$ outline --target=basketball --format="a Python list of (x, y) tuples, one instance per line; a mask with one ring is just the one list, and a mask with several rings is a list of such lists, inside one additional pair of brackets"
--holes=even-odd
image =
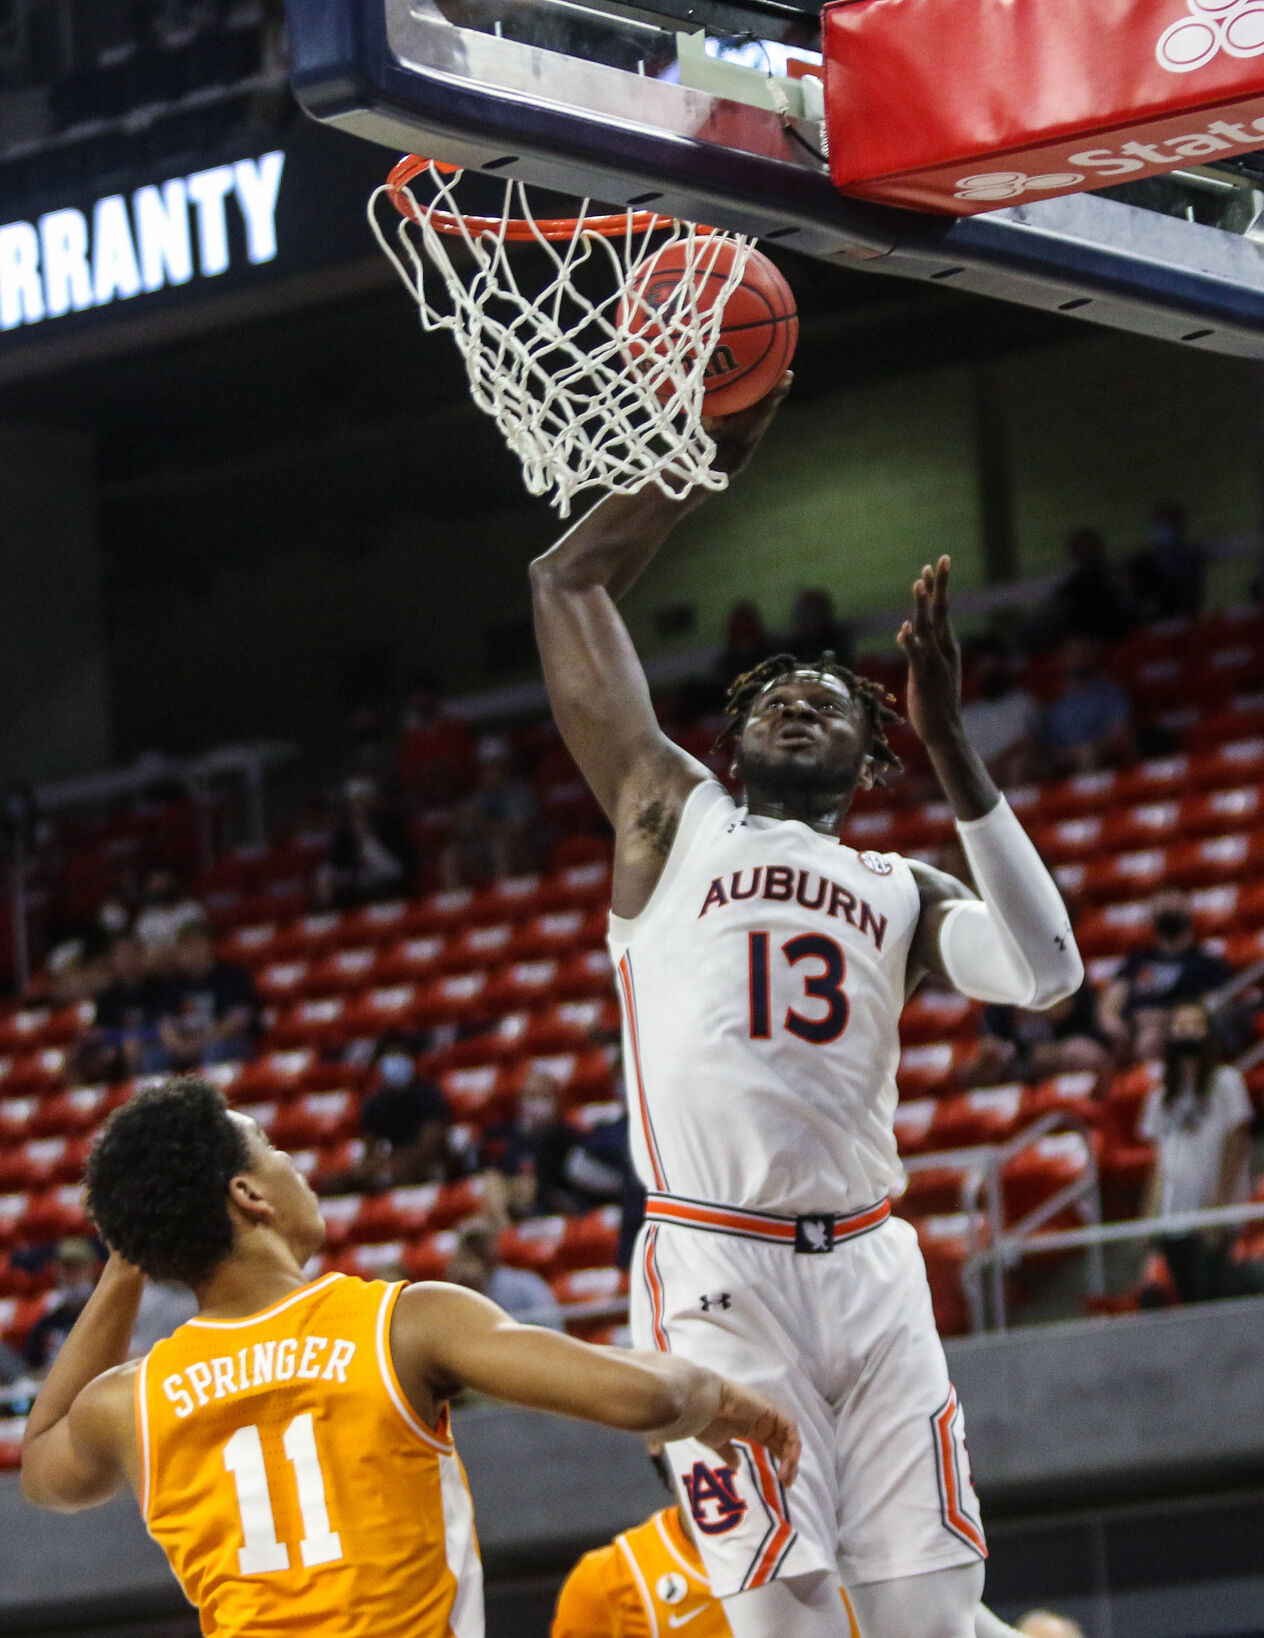
[[(718, 338), (705, 372), (704, 414), (719, 416), (736, 413), (758, 402), (775, 386), (793, 359), (798, 335), (798, 316), (791, 288), (777, 267), (758, 250), (750, 251), (740, 282), (728, 297)], [(625, 355), (632, 366), (652, 348), (652, 339), (657, 331), (656, 315), (667, 306), (682, 277), (692, 276), (700, 288), (698, 310), (707, 314), (721, 294), (732, 267), (735, 247), (727, 241), (713, 248), (702, 241), (691, 248), (683, 242), (666, 246), (637, 277), (620, 306), (619, 327), (637, 338), (651, 340), (651, 346), (625, 345)]]

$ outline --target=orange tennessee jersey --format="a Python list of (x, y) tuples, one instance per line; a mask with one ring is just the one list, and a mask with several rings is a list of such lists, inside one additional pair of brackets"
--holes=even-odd
[[(683, 1531), (676, 1508), (670, 1506), (615, 1539), (612, 1544), (588, 1553), (576, 1566), (560, 1590), (550, 1638), (666, 1638), (688, 1626), (690, 1638), (730, 1638), (731, 1630), (720, 1602), (712, 1597), (704, 1568), (692, 1540)], [(840, 1589), (850, 1638), (861, 1638), (846, 1592)]]
[(579, 1561), (560, 1591), (550, 1638), (667, 1638), (677, 1630), (688, 1630), (689, 1638), (730, 1638), (731, 1630), (719, 1601), (714, 1599), (694, 1543), (683, 1533), (676, 1508), (670, 1506)]
[(438, 1434), (426, 1427), (404, 1398), (389, 1354), (392, 1307), (402, 1287), (332, 1273), (246, 1320), (193, 1319), (152, 1349), (137, 1374), (137, 1422), (142, 1445), (142, 1516), (201, 1618), (202, 1631), (217, 1638), (269, 1638), (280, 1633), (322, 1638), (472, 1638), (483, 1633), (482, 1578), (468, 1489), (444, 1419)]

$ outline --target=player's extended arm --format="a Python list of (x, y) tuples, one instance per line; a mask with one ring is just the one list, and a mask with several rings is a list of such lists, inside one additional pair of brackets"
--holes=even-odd
[(914, 587), (915, 610), (896, 638), (909, 660), (908, 707), (910, 722), (926, 747), (934, 770), (956, 815), (958, 832), (983, 902), (969, 896), (949, 876), (917, 866), (923, 905), (913, 951), (914, 965), (943, 976), (964, 994), (984, 1001), (1037, 1009), (1048, 1007), (1077, 991), (1085, 973), (1060, 893), (1029, 838), (994, 784), (966, 735), (960, 712), (961, 657), (947, 614), (950, 561), (945, 555), (934, 569), (927, 565)]
[[(669, 743), (657, 725), (646, 678), (616, 604), (654, 558), (679, 521), (706, 496), (702, 489), (674, 502), (651, 484), (634, 495), (609, 495), (530, 567), (535, 627), (550, 702), (562, 737), (608, 817), (617, 825), (629, 778), (648, 765), (660, 798), (665, 777), (679, 776), (682, 797), (701, 776), (697, 764)], [(752, 409), (714, 423), (711, 429), (717, 443), (716, 467), (734, 476), (747, 462), (789, 388), (788, 376), (773, 393)]]
[(134, 1454), (132, 1380), (136, 1366), (125, 1365), (143, 1286), (143, 1276), (131, 1265), (112, 1254), (96, 1288), (58, 1354), (30, 1412), (23, 1439), (21, 1479), (24, 1497), (34, 1505), (59, 1511), (75, 1511), (107, 1501), (126, 1475), (130, 1440)]
[(412, 1399), (443, 1398), (464, 1387), (525, 1407), (597, 1422), (661, 1442), (696, 1437), (736, 1463), (733, 1439), (763, 1444), (777, 1459), (781, 1481), (791, 1483), (797, 1470), (801, 1442), (795, 1425), (762, 1396), (674, 1356), (590, 1345), (550, 1330), (518, 1324), (487, 1299), (452, 1285), (427, 1283), (409, 1287), (397, 1300), (391, 1328), (391, 1352), (403, 1386)]

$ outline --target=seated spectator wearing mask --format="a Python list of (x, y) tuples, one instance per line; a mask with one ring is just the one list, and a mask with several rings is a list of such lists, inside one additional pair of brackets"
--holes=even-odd
[(996, 782), (1003, 788), (1020, 784), (1036, 777), (1039, 749), (1040, 710), (1034, 698), (1015, 682), (1013, 663), (1001, 642), (987, 637), (974, 645), (976, 697), (962, 707), (962, 722), (968, 738)]
[(415, 1058), (406, 1040), (390, 1036), (380, 1043), (376, 1057), (377, 1087), (362, 1104), (360, 1122), (368, 1150), (363, 1166), (367, 1181), (361, 1186), (379, 1188), (442, 1180), (444, 1172), (450, 1111), (439, 1086), (417, 1074)]
[(492, 1223), (476, 1218), (465, 1224), (459, 1233), (457, 1247), (443, 1276), (447, 1281), (476, 1291), (495, 1303), (516, 1320), (559, 1330), (564, 1329), (560, 1307), (547, 1281), (534, 1271), (505, 1267), (501, 1262), (496, 1228)]
[(135, 1073), (156, 1073), (170, 1067), (170, 1059), (160, 1039), (159, 1022), (169, 1008), (170, 984), (147, 969), (145, 948), (136, 936), (125, 933), (114, 939), (109, 951), (110, 982), (95, 1003), (95, 1028), (105, 1045), (120, 1051), (128, 1068)]
[(481, 1148), (481, 1165), (503, 1174), (507, 1182), (507, 1206), (514, 1217), (574, 1210), (575, 1203), (564, 1182), (567, 1155), (578, 1140), (578, 1133), (561, 1119), (557, 1082), (544, 1070), (531, 1070), (523, 1084), (514, 1120), (487, 1128)]
[[(1148, 1201), (1149, 1215), (1164, 1216), (1244, 1202), (1250, 1198), (1250, 1126), (1254, 1115), (1243, 1077), (1237, 1069), (1223, 1063), (1206, 1009), (1193, 1002), (1172, 1009), (1164, 1050), (1164, 1082), (1150, 1096), (1139, 1123), (1139, 1136), (1156, 1144), (1156, 1160)], [(1228, 1254), (1232, 1230), (1206, 1230), (1200, 1233), (1159, 1237), (1158, 1243), (1183, 1302), (1264, 1293), (1264, 1263), (1234, 1263)]]
[(213, 933), (205, 921), (186, 925), (178, 935), (175, 950), (176, 974), (171, 988), (167, 1014), (160, 1024), (160, 1038), (174, 1065), (183, 1070), (218, 1063), (238, 1062), (251, 1056), (260, 1025), (260, 1004), (252, 979), (244, 967), (217, 959)]
[(983, 1011), (977, 1055), (960, 1077), (962, 1084), (974, 1086), (992, 1085), (1004, 1081), (1039, 1081), (1062, 1073), (1090, 1072), (1098, 1078), (1099, 1090), (1103, 1092), (1117, 1060), (1117, 1049), (1099, 1020), (1097, 998), (1090, 980), (1085, 979), (1077, 993), (1041, 1012), (991, 1004)]
[(1137, 753), (1131, 718), (1131, 704), (1123, 689), (1100, 669), (1097, 644), (1077, 637), (1065, 643), (1059, 655), (1064, 686), (1044, 710), (1040, 725), (1040, 739), (1055, 771), (1064, 774), (1085, 773), (1135, 761)]
[(1104, 1030), (1124, 1049), (1141, 1061), (1160, 1057), (1166, 1040), (1169, 1014), (1176, 1005), (1201, 1000), (1233, 979), (1233, 969), (1222, 959), (1201, 947), (1196, 936), (1188, 897), (1177, 889), (1164, 889), (1152, 901), (1153, 942), (1129, 953), (1103, 994), (1099, 1013)]
[(1202, 611), (1209, 554), (1207, 547), (1191, 542), (1188, 537), (1188, 517), (1184, 505), (1168, 500), (1157, 506), (1152, 515), (1149, 545), (1132, 559), (1130, 566), (1135, 597), (1141, 610), (1153, 618), (1195, 617)]
[(1112, 642), (1125, 634), (1134, 622), (1135, 613), (1124, 576), (1110, 564), (1103, 536), (1096, 529), (1080, 528), (1071, 534), (1066, 545), (1070, 568), (1046, 602), (1026, 621), (1023, 635), (1024, 647), (1045, 648), (1070, 639)]

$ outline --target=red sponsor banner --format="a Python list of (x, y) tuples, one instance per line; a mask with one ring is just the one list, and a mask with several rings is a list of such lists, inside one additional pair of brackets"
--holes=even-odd
[(840, 191), (863, 198), (944, 214), (969, 215), (1014, 203), (1094, 189), (1264, 148), (1264, 0), (834, 0), (823, 11), (827, 121), (831, 174)]

